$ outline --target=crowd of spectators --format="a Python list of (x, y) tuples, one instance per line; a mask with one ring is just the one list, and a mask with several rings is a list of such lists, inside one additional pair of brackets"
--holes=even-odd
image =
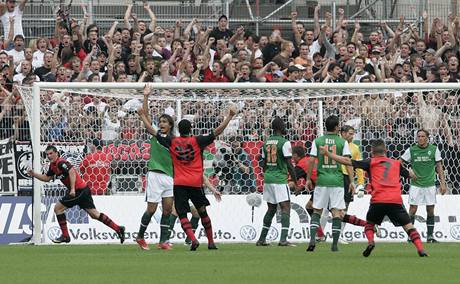
[[(338, 9), (337, 22), (333, 25), (331, 12), (322, 13), (319, 5), (314, 8), (314, 25), (309, 27), (298, 21), (296, 12), (291, 12), (292, 26), (286, 30), (276, 28), (269, 34), (258, 35), (242, 26), (228, 27), (228, 19), (224, 14), (218, 19), (217, 26), (205, 26), (195, 19), (187, 24), (177, 20), (173, 26), (159, 26), (153, 8), (147, 1), (143, 6), (149, 21), (140, 20), (133, 10), (133, 4), (127, 5), (123, 24), (115, 20), (109, 30), (104, 31), (96, 24), (88, 24), (88, 15), (79, 21), (62, 9), (56, 16), (55, 34), (51, 39), (40, 36), (24, 39), (22, 17), (27, 0), (16, 1), (8, 0), (0, 5), (0, 17), (3, 26), (4, 38), (0, 43), (0, 139), (30, 140), (29, 123), (17, 85), (30, 85), (36, 81), (59, 82), (197, 82), (300, 82), (459, 82), (459, 39), (460, 23), (458, 17), (452, 14), (446, 19), (430, 18), (427, 12), (423, 13), (423, 30), (413, 23), (406, 23), (403, 15), (398, 25), (392, 28), (383, 21), (370, 33), (363, 33), (359, 21), (348, 22), (342, 9)], [(458, 93), (433, 91), (424, 93), (352, 94), (341, 96), (327, 96), (323, 98), (325, 114), (338, 114), (344, 122), (355, 127), (364, 146), (371, 139), (379, 137), (391, 142), (391, 152), (397, 157), (414, 139), (414, 131), (421, 127), (430, 131), (434, 142), (442, 146), (449, 170), (454, 173), (460, 147), (460, 115)], [(141, 103), (136, 99), (105, 98), (67, 93), (46, 92), (42, 94), (44, 139), (50, 141), (77, 141), (83, 139), (98, 139), (106, 141), (147, 139), (134, 110)], [(238, 136), (244, 141), (260, 141), (267, 135), (272, 115), (282, 116), (288, 124), (290, 140), (312, 141), (317, 136), (317, 109), (319, 98), (278, 100), (259, 99), (240, 101), (241, 112), (229, 128), (228, 136)], [(199, 130), (214, 127), (222, 118), (218, 114), (219, 102), (201, 100), (182, 104), (182, 116), (193, 118)], [(176, 109), (174, 101), (163, 101), (152, 106), (152, 113), (166, 112), (174, 116)], [(320, 14), (324, 14), (324, 24), (320, 24)], [(460, 187), (460, 178), (455, 175), (456, 181)], [(234, 90), (236, 98), (242, 91)]]

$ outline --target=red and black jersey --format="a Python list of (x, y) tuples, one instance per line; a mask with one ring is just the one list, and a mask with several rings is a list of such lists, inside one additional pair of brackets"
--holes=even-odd
[[(306, 178), (306, 174), (308, 170), (308, 163), (309, 157), (305, 156), (297, 162), (296, 167), (296, 174), (297, 178)], [(315, 159), (315, 163), (313, 168), (312, 171), (311, 179), (314, 184), (316, 184), (317, 176), (317, 159)]]
[(164, 136), (158, 133), (157, 138), (159, 143), (168, 148), (169, 148), (171, 155), (173, 164), (174, 176), (174, 185), (186, 186), (198, 188), (201, 188), (203, 184), (203, 163), (202, 152), (208, 145), (212, 144), (215, 138), (214, 134), (182, 137), (178, 137)]
[[(60, 157), (53, 163), (51, 163), (48, 171), (46, 174), (47, 176), (54, 177), (57, 179), (60, 179), (63, 184), (70, 190), (71, 189), (70, 182), (69, 172), (72, 167), (73, 167), (70, 162), (61, 157)], [(87, 186), (86, 182), (82, 179), (78, 172), (76, 174), (75, 186), (75, 190), (80, 190), (86, 188)]]
[(369, 159), (360, 161), (352, 160), (353, 167), (362, 169), (368, 172), (371, 189), (371, 203), (381, 203), (402, 204), (400, 176), (409, 177), (409, 172), (403, 167), (401, 165), (399, 161), (385, 157), (376, 157)]

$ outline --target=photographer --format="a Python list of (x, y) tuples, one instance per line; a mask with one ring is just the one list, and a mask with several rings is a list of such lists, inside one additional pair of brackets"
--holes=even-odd
[(213, 165), (215, 173), (219, 180), (218, 190), (221, 192), (225, 191), (231, 194), (241, 194), (255, 191), (255, 179), (254, 172), (249, 155), (242, 147), (242, 141), (241, 137), (236, 137), (234, 136), (229, 138), (230, 146), (222, 145), (218, 148), (213, 161)]

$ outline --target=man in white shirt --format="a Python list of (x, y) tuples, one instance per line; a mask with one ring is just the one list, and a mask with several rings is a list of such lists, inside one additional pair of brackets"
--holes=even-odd
[(21, 0), (19, 6), (16, 6), (16, 0), (6, 0), (6, 3), (0, 3), (0, 19), (2, 22), (4, 34), (7, 35), (9, 34), (9, 27), (10, 29), (9, 18), (13, 16), (15, 20), (14, 23), (14, 38), (16, 35), (20, 35), (24, 37), (24, 34), (22, 24), (22, 18), (24, 9), (26, 4), (28, 0)]
[(14, 38), (14, 48), (10, 50), (7, 51), (7, 54), (13, 57), (13, 61), (16, 68), (17, 67), (21, 61), (25, 60), (24, 45), (24, 37), (21, 35), (16, 35)]

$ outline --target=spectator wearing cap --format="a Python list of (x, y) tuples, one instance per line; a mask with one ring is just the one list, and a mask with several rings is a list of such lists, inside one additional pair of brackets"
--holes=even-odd
[(305, 68), (301, 65), (290, 65), (287, 70), (287, 74), (288, 74), (286, 78), (284, 78), (283, 82), (296, 82), (302, 78), (301, 73)]
[(304, 72), (302, 72), (302, 76), (301, 81), (305, 83), (314, 83), (315, 81), (313, 70), (312, 66), (308, 65), (305, 68)]
[(24, 38), (23, 36), (18, 34), (14, 38), (14, 48), (10, 50), (7, 51), (8, 55), (13, 57), (13, 62), (15, 66), (18, 66), (21, 61), (25, 59), (24, 48)]
[(28, 0), (21, 0), (19, 6), (16, 6), (16, 0), (6, 0), (6, 4), (0, 3), (0, 20), (2, 21), (4, 34), (8, 36), (10, 27), (9, 24), (9, 20), (11, 17), (14, 18), (14, 38), (18, 35), (24, 36), (22, 21), (23, 12), (26, 4), (27, 4)]
[(432, 69), (436, 68), (437, 65), (443, 61), (437, 56), (435, 49), (430, 48), (428, 49), (427, 49), (424, 55), (424, 64), (423, 68), (428, 69)]

